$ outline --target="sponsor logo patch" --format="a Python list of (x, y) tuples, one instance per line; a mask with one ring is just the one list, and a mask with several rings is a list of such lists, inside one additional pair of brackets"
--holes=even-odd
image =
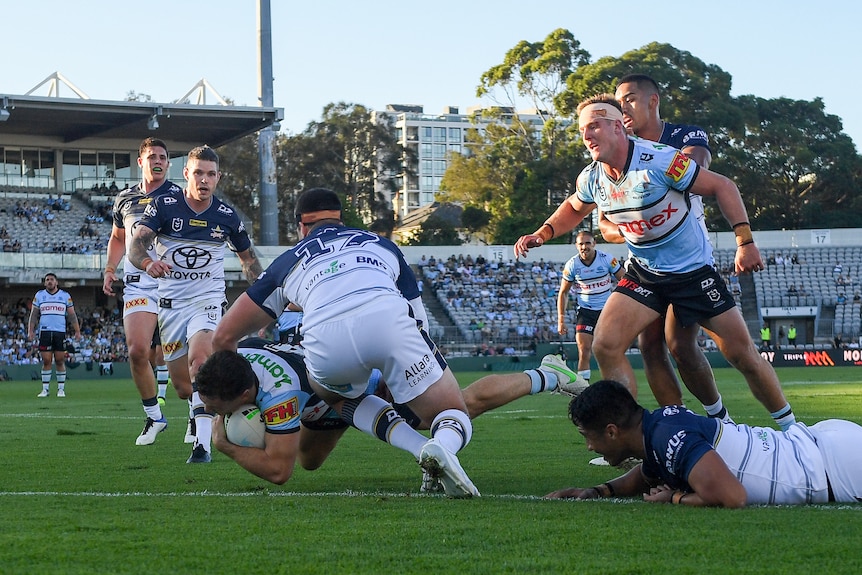
[(665, 173), (668, 176), (676, 182), (679, 182), (685, 174), (691, 161), (686, 155), (681, 152), (677, 152)]
[(145, 298), (135, 298), (128, 301), (124, 303), (124, 309), (126, 310), (130, 309), (134, 307), (143, 306), (147, 305), (149, 299)]
[(173, 342), (163, 343), (163, 349), (164, 353), (170, 354), (182, 349), (183, 345), (183, 341), (177, 341)]
[(189, 221), (189, 225), (193, 227), (207, 227), (207, 221), (205, 220), (191, 219)]
[(298, 399), (294, 397), (287, 401), (271, 407), (264, 411), (264, 420), (267, 426), (274, 426), (292, 421), (299, 416), (298, 403)]

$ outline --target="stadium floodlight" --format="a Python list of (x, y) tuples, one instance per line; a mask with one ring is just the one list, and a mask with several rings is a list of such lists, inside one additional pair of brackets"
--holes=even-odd
[(152, 131), (159, 129), (159, 125), (158, 116), (163, 115), (163, 111), (162, 106), (158, 106), (153, 114), (148, 121), (147, 124), (148, 129)]

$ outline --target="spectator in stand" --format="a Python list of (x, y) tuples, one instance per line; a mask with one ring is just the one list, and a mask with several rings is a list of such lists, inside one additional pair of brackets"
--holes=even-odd
[(842, 292), (837, 295), (836, 302), (836, 304), (842, 304), (846, 303), (846, 298), (845, 294)]

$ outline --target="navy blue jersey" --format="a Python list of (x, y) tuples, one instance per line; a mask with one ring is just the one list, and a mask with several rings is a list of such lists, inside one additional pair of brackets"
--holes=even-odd
[(274, 318), (279, 316), (289, 302), (293, 302), (303, 310), (304, 329), (351, 311), (375, 299), (382, 293), (399, 294), (409, 301), (420, 296), (415, 276), (399, 248), (388, 239), (364, 230), (337, 225), (325, 225), (317, 228), (295, 246), (277, 258), (246, 292), (250, 298)]
[(234, 250), (241, 252), (251, 248), (251, 242), (241, 219), (231, 207), (214, 197), (209, 207), (201, 213), (194, 212), (186, 202), (183, 191), (167, 193), (157, 198), (146, 207), (140, 223), (157, 232), (156, 251), (159, 259), (171, 265), (171, 271), (159, 281), (159, 297), (173, 299), (187, 299), (212, 296), (225, 291), (224, 272), (224, 254), (226, 242), (230, 242)]

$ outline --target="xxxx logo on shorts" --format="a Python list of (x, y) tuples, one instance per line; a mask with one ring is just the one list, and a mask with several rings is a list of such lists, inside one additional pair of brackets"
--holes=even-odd
[(124, 303), (124, 309), (126, 310), (130, 309), (134, 307), (143, 306), (147, 305), (149, 299), (145, 298), (135, 298), (128, 301)]
[(169, 354), (175, 352), (179, 350), (183, 347), (183, 341), (177, 341), (173, 342), (163, 343), (163, 352)]

